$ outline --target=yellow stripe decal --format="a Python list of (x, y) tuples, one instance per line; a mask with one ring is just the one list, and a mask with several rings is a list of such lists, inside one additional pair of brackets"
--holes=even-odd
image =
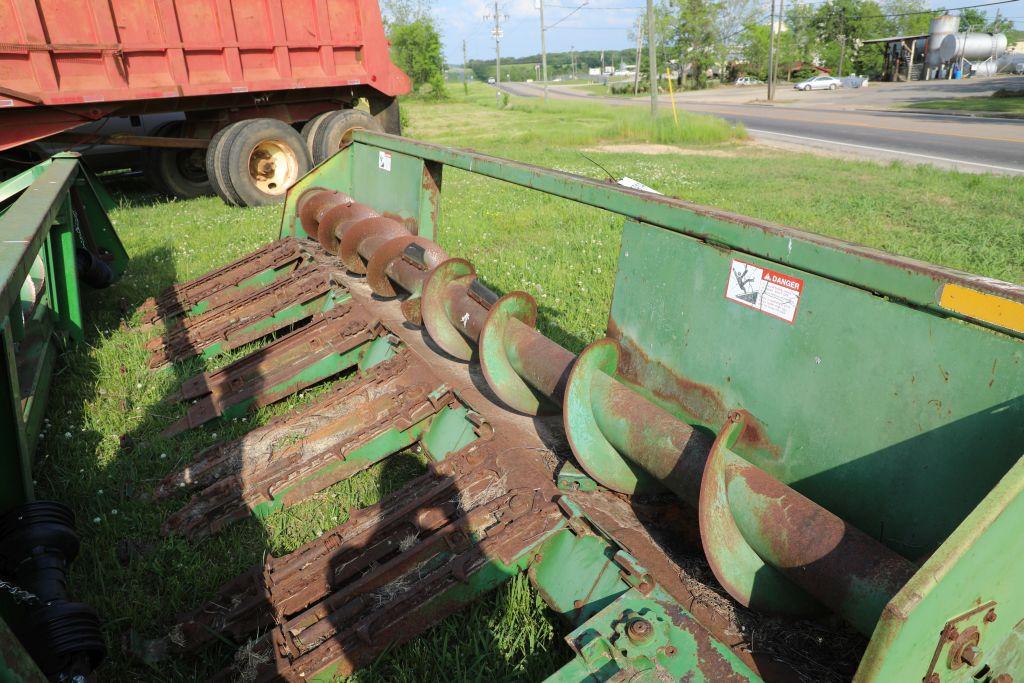
[(1024, 333), (1024, 304), (987, 293), (979, 292), (956, 284), (948, 283), (942, 287), (939, 303), (941, 307), (973, 319), (996, 325), (1020, 333)]

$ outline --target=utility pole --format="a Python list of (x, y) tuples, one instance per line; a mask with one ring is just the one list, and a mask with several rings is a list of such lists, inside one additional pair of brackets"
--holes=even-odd
[(656, 49), (654, 27), (654, 21), (653, 0), (647, 0), (646, 4), (647, 10), (647, 22), (648, 44), (651, 100), (651, 114), (652, 118), (657, 116), (658, 100), (656, 54)]
[(845, 32), (846, 24), (845, 9), (841, 7), (841, 20), (843, 33), (838, 36), (841, 44), (841, 52), (838, 72), (838, 76), (841, 78), (843, 74), (843, 68), (844, 64), (846, 36)]
[[(783, 41), (784, 15), (784, 0), (779, 0), (779, 5), (778, 24), (779, 28), (777, 49), (779, 54), (783, 52), (782, 39)], [(773, 85), (777, 80), (777, 72), (781, 62), (781, 56), (777, 54), (774, 66), (772, 77)]]
[(571, 69), (572, 79), (575, 80), (576, 78), (576, 69), (575, 54), (575, 50), (574, 46), (571, 46)]
[(638, 86), (640, 66), (641, 45), (642, 35), (642, 28), (641, 17), (637, 17), (636, 31), (637, 39), (634, 80), (634, 96), (638, 95)]
[(462, 42), (463, 60), (463, 67), (462, 78), (464, 89), (464, 93), (468, 95), (467, 73), (468, 67), (467, 48), (466, 41), (464, 38)]
[(548, 100), (548, 78), (546, 52), (546, 29), (544, 15), (544, 0), (539, 0), (540, 22), (541, 54), (542, 63), (541, 63), (544, 98), (545, 104)]
[(773, 101), (775, 94), (774, 80), (775, 70), (775, 0), (771, 0), (770, 31), (769, 63), (767, 83), (767, 97), (769, 101)]
[[(501, 75), (500, 42), (502, 37), (501, 22), (503, 18), (499, 10), (498, 0), (494, 0), (494, 26), (491, 33), (495, 41), (496, 63), (496, 75), (495, 79), (496, 91), (496, 101), (500, 106), (501, 96), (500, 88), (501, 84)], [(492, 17), (484, 16), (485, 20)]]

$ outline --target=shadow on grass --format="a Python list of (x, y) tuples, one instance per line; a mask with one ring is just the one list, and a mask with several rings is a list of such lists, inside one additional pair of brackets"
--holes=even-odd
[[(156, 371), (148, 369), (144, 332), (117, 330), (143, 300), (178, 281), (174, 249), (165, 245), (133, 256), (126, 277), (109, 289), (93, 294), (87, 344), (67, 354), (62, 376), (55, 382), (56, 405), (68, 430), (47, 436), (48, 442), (66, 440), (43, 467), (49, 485), (78, 512), (84, 544), (71, 581), (80, 599), (94, 604), (103, 618), (110, 655), (102, 673), (107, 680), (204, 680), (235, 663), (236, 646), (224, 635), (210, 639), (209, 647), (149, 665), (138, 656), (141, 643), (167, 637), (176, 613), (200, 606), (230, 580), (250, 568), (260, 571), (265, 556), (282, 556), (321, 535), (321, 530), (388, 496), (424, 471), (422, 458), (398, 454), (307, 501), (260, 521), (249, 517), (197, 542), (160, 535), (161, 524), (187, 500), (187, 495), (154, 502), (147, 496), (166, 475), (181, 468), (210, 445), (240, 437), (301, 402), (292, 401), (233, 420), (220, 419), (166, 440), (159, 435), (184, 409), (164, 402), (187, 378), (235, 359), (257, 345), (208, 361), (193, 358)], [(415, 641), (389, 651), (357, 676), (359, 680), (427, 679), (442, 676), (454, 680), (536, 680), (552, 672), (570, 656), (567, 649), (555, 640), (563, 627), (521, 577), (443, 621)], [(110, 184), (121, 205), (142, 206), (161, 202), (159, 195), (143, 192), (143, 179), (125, 176)], [(569, 348), (582, 349), (586, 341), (548, 322), (556, 312), (541, 307), (549, 336)], [(510, 644), (524, 628), (532, 628), (530, 652)], [(267, 624), (234, 641), (266, 633)], [(274, 608), (266, 601), (255, 608), (271, 614)]]
[(162, 247), (132, 256), (126, 276), (106, 290), (84, 292), (87, 312), (85, 343), (69, 348), (62, 358), (52, 386), (46, 434), (40, 444), (36, 475), (40, 496), (66, 501), (75, 512), (83, 543), (80, 556), (72, 566), (70, 585), (76, 598), (94, 606), (102, 620), (109, 654), (100, 674), (107, 680), (202, 680), (208, 667), (202, 662), (169, 660), (156, 669), (145, 665), (133, 655), (133, 641), (140, 635), (150, 635), (167, 616), (167, 608), (180, 609), (261, 557), (269, 542), (261, 526), (253, 522), (239, 525), (206, 544), (194, 546), (179, 539), (160, 537), (160, 524), (179, 502), (155, 503), (144, 496), (169, 471), (190, 459), (197, 450), (219, 439), (215, 431), (200, 432), (169, 441), (158, 436), (174, 410), (161, 401), (192, 373), (196, 364), (177, 366), (162, 372), (149, 371), (142, 348), (143, 334), (118, 330), (130, 312), (150, 294), (155, 281), (161, 288), (178, 280), (171, 247)]

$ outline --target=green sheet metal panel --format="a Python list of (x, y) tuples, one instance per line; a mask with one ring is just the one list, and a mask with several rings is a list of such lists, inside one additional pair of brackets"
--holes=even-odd
[(944, 642), (940, 635), (948, 622), (961, 633), (975, 628), (979, 635), (978, 647), (983, 654), (977, 664), (988, 665), (992, 678), (1001, 674), (1018, 675), (1023, 672), (1024, 654), (1018, 651), (1024, 621), (1018, 621), (1024, 610), (1024, 585), (1021, 581), (1020, 561), (1024, 553), (1024, 537), (1019, 522), (1024, 518), (1024, 459), (1020, 459), (982, 502), (940, 547), (890, 602), (881, 616), (858, 671), (856, 681), (926, 680), (927, 675), (937, 673), (941, 682), (993, 679), (972, 677), (981, 666), (949, 667), (949, 652), (955, 642)]
[[(79, 162), (77, 154), (60, 154), (0, 184), (0, 314), (5, 322), (0, 327), (0, 429), (0, 433), (8, 437), (9, 451), (0, 461), (0, 507), (32, 499), (31, 458), (39, 432), (57, 354), (68, 340), (80, 340), (84, 335), (81, 293), (75, 265), (75, 249), (88, 248), (106, 261), (116, 279), (127, 266), (128, 256), (104, 211), (112, 202), (94, 177)], [(25, 281), (33, 277), (34, 287), (26, 287)]]
[[(737, 249), (917, 305), (976, 321), (980, 324), (1012, 330), (1018, 336), (1024, 336), (1024, 287), (911, 259), (823, 235), (808, 232), (673, 198), (625, 188), (616, 184), (497, 157), (366, 131), (356, 131), (354, 137), (357, 146), (420, 157), (427, 161), (450, 166), (618, 213), (629, 218)], [(970, 305), (948, 291), (950, 285), (976, 297)]]
[[(728, 410), (746, 410), (753, 415), (757, 427), (744, 433), (735, 450), (752, 462), (908, 557), (922, 557), (944, 540), (1024, 452), (1024, 344), (1018, 339), (900, 304), (841, 283), (630, 220), (625, 224), (608, 334), (619, 340), (624, 350), (623, 375), (643, 393), (673, 411), (716, 431), (725, 422)], [(791, 283), (802, 282), (792, 323), (726, 297), (736, 263), (770, 269)]]
[(436, 241), (441, 214), (440, 207), (441, 165), (412, 155), (361, 144), (352, 144), (338, 152), (289, 189), (283, 212), (280, 237), (305, 235), (296, 216), (297, 201), (305, 190), (316, 187), (338, 190), (405, 224), (413, 233)]

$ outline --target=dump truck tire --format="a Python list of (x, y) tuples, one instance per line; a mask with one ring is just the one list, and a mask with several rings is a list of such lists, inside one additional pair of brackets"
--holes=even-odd
[(233, 139), (233, 133), (244, 120), (227, 125), (214, 134), (207, 149), (205, 163), (208, 177), (215, 193), (227, 204), (231, 206), (241, 206), (241, 201), (231, 184), (224, 161), (224, 151)]
[[(146, 179), (158, 192), (183, 199), (190, 199), (211, 194), (213, 190), (206, 171), (204, 150), (196, 149), (149, 148), (144, 151), (143, 170)], [(183, 121), (171, 121), (157, 128), (152, 134), (163, 137), (180, 137), (184, 126)]]
[(338, 151), (342, 146), (351, 140), (352, 133), (356, 130), (362, 129), (379, 132), (383, 132), (383, 128), (379, 121), (366, 111), (351, 109), (334, 111), (318, 126), (313, 138), (311, 153), (314, 164), (318, 165)]
[(307, 150), (301, 135), (286, 123), (273, 119), (252, 119), (236, 123), (221, 142), (222, 147), (219, 166), (242, 206), (260, 206), (279, 203), (284, 200), (286, 190), (309, 170), (311, 166)]
[(323, 121), (336, 112), (334, 109), (320, 114), (307, 121), (302, 127), (300, 133), (304, 140), (311, 160), (314, 160), (315, 166), (315, 158), (313, 154), (313, 142), (316, 131), (323, 122)]

